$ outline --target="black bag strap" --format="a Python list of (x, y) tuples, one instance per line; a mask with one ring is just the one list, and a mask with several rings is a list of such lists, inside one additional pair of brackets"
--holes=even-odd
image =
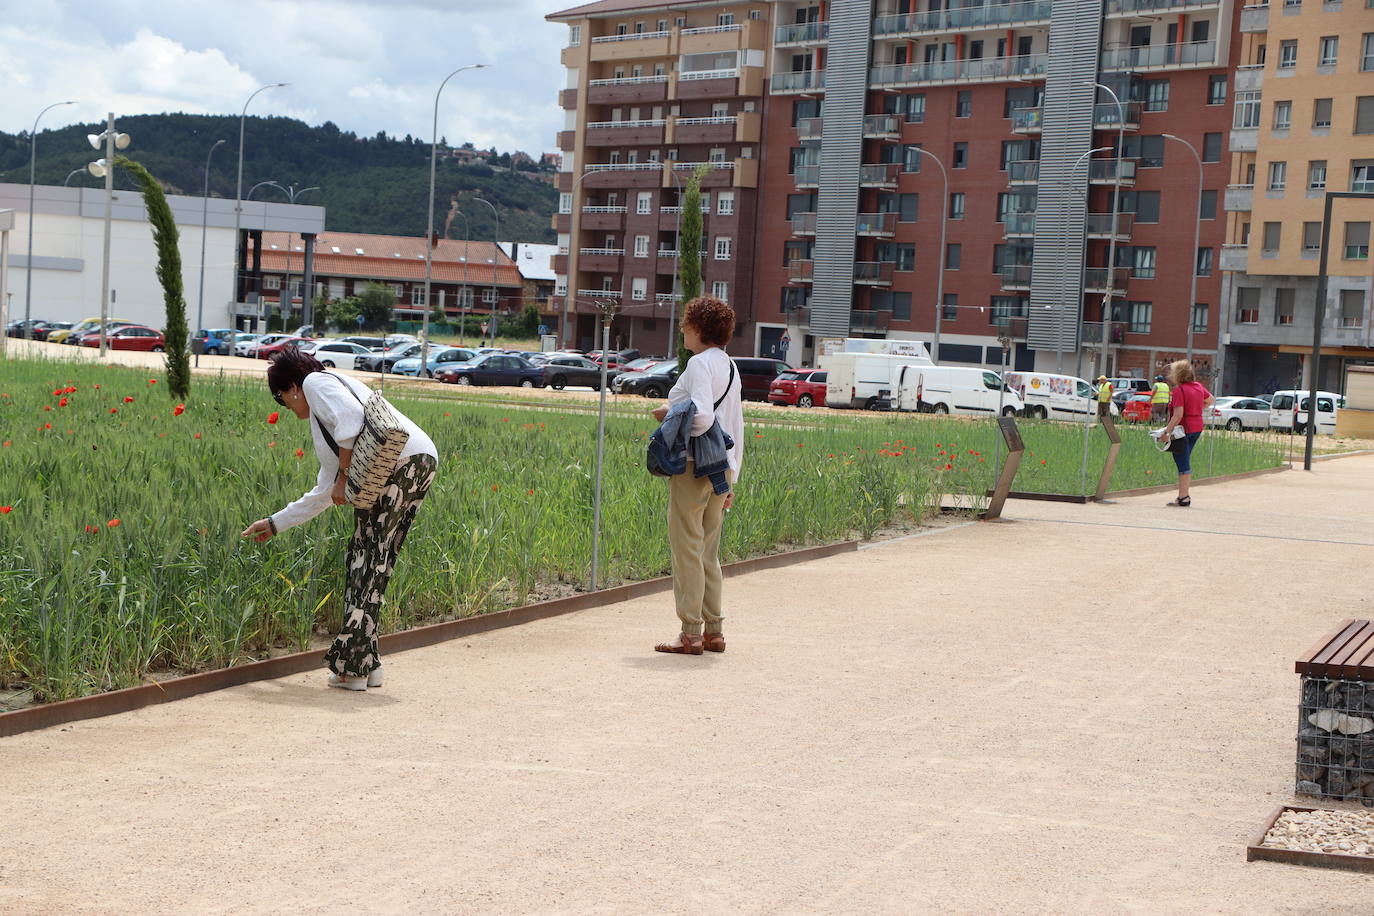
[[(312, 416), (330, 448), (337, 457), (340, 451), (336, 441), (318, 418), (312, 411)], [(366, 405), (353, 389), (342, 378), (331, 373), (324, 372), (323, 374), (336, 378), (360, 403)]]
[(736, 374), (736, 368), (732, 359), (730, 362), (730, 376), (727, 382), (726, 389), (713, 405), (713, 412), (717, 410), (728, 394), (734, 382)]

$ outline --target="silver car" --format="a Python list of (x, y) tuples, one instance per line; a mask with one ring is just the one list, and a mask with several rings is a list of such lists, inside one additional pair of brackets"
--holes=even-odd
[(1210, 426), (1223, 426), (1230, 430), (1255, 429), (1266, 429), (1270, 426), (1269, 417), (1270, 408), (1268, 404), (1257, 398), (1230, 396), (1217, 398), (1211, 407), (1204, 408), (1204, 422)]

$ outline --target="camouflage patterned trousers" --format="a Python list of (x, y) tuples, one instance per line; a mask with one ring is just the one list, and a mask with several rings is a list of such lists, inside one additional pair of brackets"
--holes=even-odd
[(344, 620), (340, 631), (325, 656), (328, 667), (338, 675), (365, 676), (380, 664), (377, 648), (378, 617), (385, 592), (402, 546), (415, 516), (435, 476), (437, 464), (434, 456), (414, 455), (398, 467), (372, 509), (355, 511), (355, 529), (348, 546), (346, 575)]

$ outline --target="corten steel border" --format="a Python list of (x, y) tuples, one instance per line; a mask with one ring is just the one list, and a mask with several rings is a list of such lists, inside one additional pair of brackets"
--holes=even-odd
[(1286, 811), (1308, 812), (1342, 810), (1317, 808), (1289, 805), (1281, 805), (1273, 812), (1246, 847), (1246, 861), (1271, 861), (1290, 864), (1374, 873), (1374, 856), (1352, 855), (1340, 853), (1325, 853), (1284, 849), (1262, 846), (1263, 840), (1282, 814)]
[[(1009, 498), (1083, 504), (1096, 501), (1096, 496), (1084, 496), (1075, 494), (1041, 493), (1013, 491), (1008, 494)], [(1191, 486), (1195, 487), (1203, 485), (1232, 481), (1284, 472), (1291, 470), (1286, 466), (1279, 466), (1193, 480)], [(1148, 487), (1110, 491), (1107, 496), (1128, 496), (1145, 495), (1176, 490), (1176, 484), (1162, 484)]]
[(1000, 471), (995, 489), (992, 493), (992, 498), (981, 518), (985, 520), (996, 520), (1000, 518), (1006, 500), (1010, 494), (1010, 488), (1018, 471), (1025, 447), (1014, 416), (1001, 416), (997, 418), (998, 427), (1008, 451), (1007, 458)]
[[(116, 714), (256, 681), (273, 679), (322, 668), (322, 650), (315, 649), (240, 665), (174, 678), (169, 680), (0, 713), (0, 738), (71, 722)], [(387, 653), (399, 652), (504, 628), (631, 600), (671, 589), (671, 576), (652, 579), (495, 612), (412, 628), (379, 637), (380, 649)], [(747, 559), (723, 565), (723, 573), (729, 577), (816, 560), (858, 550), (859, 541), (846, 541)]]
[(1109, 411), (1100, 418), (1100, 426), (1106, 434), (1110, 443), (1108, 451), (1093, 499), (1100, 501), (1106, 498), (1110, 482), (1121, 447), (1122, 439)]

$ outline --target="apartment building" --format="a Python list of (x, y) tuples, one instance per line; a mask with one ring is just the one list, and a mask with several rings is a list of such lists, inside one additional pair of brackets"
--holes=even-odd
[(563, 339), (568, 346), (593, 347), (597, 312), (608, 304), (614, 307), (613, 342), (650, 352), (669, 353), (668, 328), (675, 298), (682, 191), (694, 169), (705, 164), (701, 207), (704, 229), (701, 242), (703, 291), (729, 302), (740, 317), (733, 352), (751, 352), (752, 338), (756, 210), (766, 66), (772, 40), (768, 2), (735, 0), (656, 2), (649, 0), (599, 0), (550, 15), (548, 20), (568, 25), (568, 43), (561, 55), (568, 77), (560, 98), (567, 122), (557, 141), (564, 157), (557, 184), (562, 198), (554, 221), (560, 252), (555, 258), (556, 296), (564, 297)]
[[(1227, 319), (1223, 390), (1263, 392), (1308, 383), (1321, 250), (1323, 211), (1327, 192), (1374, 192), (1374, 0), (1275, 0), (1243, 8), (1240, 18), (1241, 63), (1236, 72), (1236, 99), (1230, 136), (1231, 178), (1225, 196), (1229, 235), (1221, 253)], [(1347, 364), (1374, 364), (1369, 237), (1374, 208), (1374, 199), (1334, 201), (1327, 259), (1328, 276), (1319, 387), (1341, 391)]]

